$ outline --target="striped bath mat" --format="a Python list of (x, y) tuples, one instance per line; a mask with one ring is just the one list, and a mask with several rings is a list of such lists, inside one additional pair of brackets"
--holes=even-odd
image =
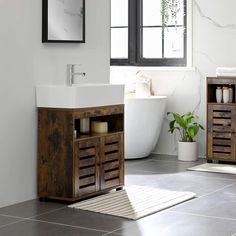
[(165, 189), (153, 188), (142, 186), (130, 186), (123, 190), (111, 192), (101, 196), (95, 197), (91, 199), (70, 205), (69, 207), (84, 210), (105, 214), (122, 217), (135, 220), (162, 210), (170, 207), (195, 197), (195, 194), (191, 192), (182, 192), (167, 190)]

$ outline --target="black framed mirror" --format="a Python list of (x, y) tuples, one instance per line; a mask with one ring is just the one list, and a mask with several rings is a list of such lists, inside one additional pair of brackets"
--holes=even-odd
[(74, 43), (85, 43), (85, 0), (42, 0), (42, 42), (45, 43), (54, 43), (52, 42), (61, 43), (69, 42)]

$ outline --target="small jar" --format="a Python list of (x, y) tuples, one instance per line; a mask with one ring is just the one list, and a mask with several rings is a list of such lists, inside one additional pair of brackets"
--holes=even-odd
[(221, 103), (222, 101), (222, 88), (221, 87), (217, 87), (216, 92), (216, 99), (217, 103)]
[(223, 101), (224, 103), (228, 103), (229, 101), (229, 88), (227, 87), (223, 87)]
[(80, 133), (86, 134), (90, 132), (90, 119), (88, 118), (81, 118), (80, 121)]

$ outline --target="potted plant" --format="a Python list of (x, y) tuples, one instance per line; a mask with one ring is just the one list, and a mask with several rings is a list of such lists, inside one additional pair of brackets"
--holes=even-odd
[(200, 129), (204, 130), (203, 126), (194, 120), (198, 119), (198, 117), (190, 112), (183, 115), (179, 115), (178, 113), (172, 112), (167, 112), (167, 116), (172, 116), (173, 120), (171, 120), (169, 124), (169, 128), (168, 133), (169, 131), (172, 135), (176, 129), (179, 132), (180, 136), (180, 140), (178, 143), (178, 159), (182, 161), (196, 161), (198, 157), (198, 145), (196, 141), (194, 141), (194, 138), (197, 134)]

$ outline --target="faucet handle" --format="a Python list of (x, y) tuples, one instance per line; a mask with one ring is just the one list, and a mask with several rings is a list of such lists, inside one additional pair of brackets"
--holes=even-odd
[(68, 86), (72, 86), (72, 85), (74, 82), (74, 76), (76, 75), (80, 75), (84, 78), (86, 78), (86, 73), (84, 72), (75, 72), (75, 66), (81, 66), (81, 64), (67, 64), (67, 84)]
[(74, 72), (75, 68), (75, 67), (83, 65), (81, 64), (67, 64), (67, 68), (69, 72)]

